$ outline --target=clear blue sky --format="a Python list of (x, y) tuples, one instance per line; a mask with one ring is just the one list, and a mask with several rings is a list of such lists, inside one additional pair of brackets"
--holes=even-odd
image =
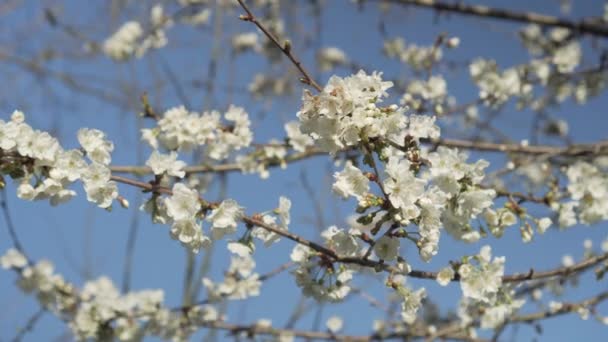
[[(390, 76), (403, 74), (401, 66), (382, 57), (378, 24), (380, 16), (384, 20), (388, 37), (400, 37), (419, 45), (430, 45), (440, 32), (461, 37), (461, 47), (443, 54), (449, 59), (464, 61), (480, 56), (496, 59), (501, 68), (525, 62), (528, 55), (518, 42), (516, 32), (520, 24), (455, 16), (436, 18), (431, 11), (397, 8), (381, 16), (373, 2), (360, 11), (348, 1), (332, 0), (322, 16), (322, 46), (338, 46), (369, 71), (378, 70)], [(130, 223), (138, 207), (136, 190), (120, 185), (120, 193), (132, 202), (132, 209), (126, 210), (116, 206), (110, 214), (88, 203), (81, 188), (78, 197), (55, 209), (43, 202), (29, 203), (15, 198), (13, 185), (8, 185), (8, 204), (20, 237), (29, 256), (34, 259), (47, 258), (54, 262), (59, 273), (79, 286), (87, 279), (107, 274), (120, 287), (125, 247)], [(21, 108), (34, 128), (57, 131), (64, 147), (75, 147), (78, 127), (90, 127), (104, 130), (116, 145), (113, 164), (135, 164), (137, 135), (136, 109), (116, 107), (71, 89), (54, 80), (33, 77), (16, 66), (0, 61), (0, 74), (5, 82), (0, 99), (0, 116), (5, 120), (15, 108)], [(171, 86), (156, 87), (152, 80), (158, 75), (166, 79), (160, 60), (166, 60), (179, 79), (189, 81), (210, 79), (207, 70), (212, 43), (209, 27), (201, 30), (178, 27), (169, 32), (169, 46), (134, 63), (117, 64), (102, 56), (78, 61), (61, 57), (45, 65), (53, 71), (95, 76), (86, 83), (118, 95), (123, 91), (108, 83), (114, 81), (136, 84), (131, 101), (136, 104), (138, 95), (149, 91), (152, 103), (160, 109), (182, 104)], [(270, 180), (262, 180), (256, 175), (229, 175), (227, 193), (252, 213), (274, 208), (282, 194), (293, 200), (291, 230), (304, 236), (316, 237), (313, 204), (301, 185), (300, 174), (305, 172), (326, 212), (324, 218), (326, 225), (337, 224), (344, 227), (343, 219), (351, 213), (352, 203), (344, 203), (328, 193), (333, 167), (329, 158), (320, 158), (292, 165), (286, 170), (272, 169)], [(494, 255), (507, 255), (506, 273), (556, 267), (565, 253), (581, 258), (585, 238), (599, 244), (608, 234), (604, 223), (594, 227), (577, 226), (563, 232), (554, 230), (526, 245), (521, 244), (518, 229), (512, 229), (500, 240), (489, 238), (472, 245), (455, 242), (447, 236), (442, 237), (439, 254), (428, 265), (419, 261), (416, 250), (404, 244), (404, 254), (414, 267), (435, 270), (464, 254), (475, 254), (484, 243), (492, 244)], [(186, 251), (169, 237), (167, 226), (153, 225), (145, 215), (138, 215), (139, 228), (132, 285), (133, 289), (160, 288), (165, 289), (168, 306), (179, 305)], [(43, 20), (43, 2), (28, 0), (14, 12), (0, 16), (0, 51), (7, 49), (14, 55), (29, 58), (52, 46), (78, 48), (78, 43), (60, 31), (51, 29)], [(264, 283), (261, 297), (229, 305), (228, 318), (230, 322), (252, 322), (259, 318), (269, 318), (278, 326), (282, 326), (301, 297), (292, 277), (285, 273)], [(83, 29), (83, 33), (99, 41), (129, 18), (142, 18), (147, 14), (130, 9), (113, 20), (106, 20), (106, 2), (67, 0), (47, 4), (65, 3), (60, 21)], [(255, 142), (283, 136), (282, 123), (295, 119), (301, 86), (297, 85), (294, 99), (268, 105), (249, 96), (241, 90), (234, 92), (233, 103), (247, 108), (255, 122)], [(608, 97), (601, 95), (582, 107), (567, 103), (551, 114), (571, 121), (571, 137), (578, 142), (592, 142), (606, 137)], [(15, 274), (1, 272), (0, 281), (0, 341), (9, 340), (38, 308), (34, 299), (19, 292), (14, 285)], [(546, 321), (539, 341), (608, 340), (608, 329), (593, 320), (583, 321), (574, 314)], [(383, 313), (371, 307), (360, 297), (354, 296), (344, 304), (323, 306), (321, 323), (334, 314), (345, 318), (345, 332), (357, 334), (370, 333), (373, 319), (383, 319)], [(294, 243), (284, 240), (267, 250), (261, 244), (256, 252), (257, 270), (264, 274), (286, 261)], [(516, 111), (511, 105), (495, 124), (516, 139), (527, 138), (532, 113)], [(46, 314), (25, 341), (56, 340), (66, 336), (66, 326), (50, 314)], [(466, 70), (447, 74), (448, 89), (462, 104), (477, 97)], [(411, 281), (417, 286), (424, 285), (444, 312), (456, 306), (460, 293), (459, 287), (442, 288), (432, 281)], [(559, 15), (558, 1), (496, 1), (483, 1), (487, 5)], [(266, 70), (269, 66), (258, 57), (247, 56), (237, 60), (235, 83), (242, 89), (258, 70)], [(228, 96), (221, 88), (229, 83), (229, 49), (224, 45), (218, 71), (214, 108), (226, 108)], [(220, 281), (226, 261), (225, 242), (219, 242), (214, 250), (210, 278)], [(606, 287), (606, 283), (593, 283), (588, 273), (582, 286), (573, 290), (565, 300), (582, 299)], [(573, 17), (602, 15), (602, 1), (577, 1), (573, 6)], [(254, 27), (237, 19), (239, 11), (224, 15), (225, 32), (252, 31)], [(186, 86), (184, 90), (194, 111), (206, 108), (204, 89)], [(535, 335), (533, 327), (521, 326), (502, 335), (504, 339), (531, 340)], [(381, 283), (361, 276), (355, 283), (386, 300)], [(313, 64), (313, 50), (301, 48), (302, 42), (294, 40), (293, 45), (308, 66)], [(303, 29), (313, 33), (307, 7), (295, 16)], [(0, 252), (12, 246), (3, 222), (0, 231)], [(317, 309), (312, 309), (297, 326), (310, 329)], [(585, 64), (597, 64), (597, 56), (585, 48)], [(207, 198), (217, 199), (218, 188), (213, 186)], [(324, 84), (330, 74), (321, 74), (320, 83)], [(339, 68), (335, 73), (345, 76), (350, 72)], [(608, 305), (599, 307), (606, 316)], [(448, 128), (444, 135), (454, 136)], [(28, 33), (33, 24), (35, 34)], [(548, 139), (542, 143), (557, 143)], [(399, 102), (395, 95), (390, 101)]]

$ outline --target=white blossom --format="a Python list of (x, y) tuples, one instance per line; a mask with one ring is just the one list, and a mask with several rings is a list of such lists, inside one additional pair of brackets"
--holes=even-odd
[(161, 175), (166, 173), (167, 175), (182, 178), (185, 176), (185, 172), (183, 170), (186, 165), (186, 163), (180, 160), (177, 160), (177, 153), (174, 151), (170, 152), (170, 154), (163, 154), (155, 150), (154, 150), (145, 164), (150, 167), (155, 175)]
[(113, 143), (107, 140), (104, 133), (96, 129), (81, 128), (78, 132), (78, 140), (85, 151), (88, 158), (94, 162), (106, 165), (110, 164), (111, 158), (110, 153), (113, 151), (114, 147)]
[(144, 33), (140, 24), (135, 21), (130, 21), (125, 23), (110, 37), (103, 43), (103, 51), (114, 60), (121, 61), (128, 59), (134, 54), (137, 47), (138, 42)]
[(327, 71), (339, 66), (348, 64), (348, 59), (345, 53), (340, 49), (336, 47), (327, 47), (319, 50), (317, 54), (317, 62), (321, 71)]
[(495, 258), (491, 261), (491, 250), (490, 246), (485, 246), (480, 249), (480, 254), (474, 258), (477, 262), (476, 266), (470, 263), (461, 264), (458, 270), (462, 292), (465, 297), (483, 302), (490, 303), (494, 301), (494, 297), (502, 284), (502, 277), (504, 274), (504, 257)]
[(450, 266), (449, 266), (442, 269), (437, 273), (437, 277), (436, 279), (438, 283), (442, 286), (447, 286), (451, 281), (454, 277), (455, 273), (452, 267)]
[(21, 252), (14, 248), (11, 248), (6, 251), (6, 253), (0, 257), (0, 265), (3, 269), (20, 268), (25, 267), (28, 263), (27, 259)]
[(87, 194), (87, 199), (92, 202), (96, 203), (100, 208), (108, 208), (111, 206), (112, 202), (118, 195), (118, 191), (116, 183), (110, 180), (111, 178), (111, 172), (108, 167), (97, 163), (93, 163), (86, 168), (82, 176), (82, 180), (84, 184), (84, 188)]
[(199, 200), (198, 193), (194, 190), (190, 189), (182, 183), (176, 183), (172, 189), (172, 195), (165, 200), (165, 204), (167, 209), (167, 213), (174, 221), (189, 220), (194, 219), (198, 213), (201, 207)]
[(306, 147), (312, 146), (314, 143), (313, 139), (308, 135), (301, 132), (300, 127), (300, 123), (296, 121), (292, 121), (287, 123), (284, 127), (286, 131), (287, 135), (289, 139), (289, 143), (296, 151), (303, 152), (308, 148)]
[(394, 260), (399, 255), (400, 239), (390, 237), (385, 235), (379, 238), (375, 243), (373, 249), (377, 257), (382, 260), (389, 261)]
[(258, 34), (254, 32), (249, 32), (245, 33), (238, 34), (233, 36), (231, 42), (233, 50), (237, 53), (242, 53), (250, 50), (254, 50), (258, 45)]
[(361, 201), (369, 190), (369, 179), (362, 173), (360, 169), (356, 167), (350, 162), (347, 162), (343, 171), (334, 173), (334, 177), (335, 181), (332, 188), (337, 194), (343, 198), (347, 198), (352, 195), (360, 201)]
[(230, 199), (228, 199), (221, 202), (217, 208), (213, 209), (211, 213), (207, 216), (207, 220), (212, 223), (212, 236), (214, 240), (221, 239), (224, 235), (236, 233), (237, 221), (243, 216), (243, 208), (239, 206), (237, 202)]
[(327, 320), (326, 325), (329, 331), (333, 333), (337, 333), (342, 329), (343, 325), (343, 321), (340, 317), (336, 316), (332, 316)]

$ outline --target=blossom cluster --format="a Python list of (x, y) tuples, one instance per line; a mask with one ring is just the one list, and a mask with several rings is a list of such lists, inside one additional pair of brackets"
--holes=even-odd
[[(502, 283), (505, 258), (501, 257), (492, 259), (490, 245), (482, 247), (479, 254), (473, 257), (465, 258), (464, 262), (457, 267), (457, 271), (460, 278), (460, 284), (463, 295), (458, 311), (461, 321), (461, 326), (465, 327), (472, 322), (473, 317), (477, 316), (476, 312), (481, 312), (481, 328), (495, 328), (499, 326), (519, 309), (526, 301), (522, 299), (514, 299), (512, 289)], [(450, 266), (438, 273), (437, 281), (445, 287), (455, 275), (454, 269)]]
[(512, 97), (518, 97), (522, 102), (526, 102), (532, 95), (533, 86), (524, 78), (525, 70), (521, 68), (515, 67), (509, 68), (502, 71), (498, 70), (497, 64), (493, 60), (477, 59), (471, 63), (469, 70), (473, 80), (479, 89), (479, 97), (483, 100), (486, 105), (498, 106), (503, 104)]
[(256, 264), (251, 254), (251, 248), (238, 242), (232, 242), (228, 244), (228, 248), (232, 253), (230, 266), (225, 274), (225, 279), (220, 283), (215, 283), (210, 279), (206, 277), (202, 279), (202, 283), (206, 289), (209, 301), (218, 301), (224, 298), (233, 299), (245, 299), (249, 297), (258, 296), (260, 292), (261, 281), (259, 279), (259, 274), (253, 272)]
[(225, 112), (223, 116), (227, 124), (222, 125), (221, 114), (217, 111), (206, 112), (201, 114), (188, 111), (183, 105), (166, 111), (157, 123), (157, 127), (142, 129), (142, 139), (155, 149), (162, 147), (171, 151), (190, 151), (197, 147), (205, 147), (205, 152), (211, 159), (222, 160), (229, 158), (231, 152), (236, 151), (249, 146), (253, 138), (248, 115), (242, 107), (232, 106)]
[(426, 109), (433, 110), (436, 114), (440, 115), (444, 113), (446, 104), (448, 102), (447, 83), (445, 79), (440, 75), (430, 76), (427, 80), (414, 79), (407, 86), (406, 91), (401, 100), (401, 104), (416, 112), (420, 112)]
[[(235, 233), (239, 221), (243, 215), (243, 208), (238, 205), (236, 201), (229, 199), (223, 201), (215, 206), (211, 206), (200, 199), (197, 191), (190, 188), (184, 183), (174, 183), (170, 196), (163, 198), (156, 193), (140, 208), (151, 214), (153, 221), (165, 224), (171, 224), (170, 234), (172, 238), (177, 240), (194, 252), (198, 252), (201, 247), (205, 248), (210, 245), (211, 239), (216, 240)], [(202, 228), (202, 219), (205, 219), (211, 223), (211, 238), (204, 234)]]
[[(339, 264), (334, 264), (331, 259), (307, 246), (299, 244), (294, 247), (291, 256), (291, 260), (297, 264), (298, 268), (292, 272), (295, 278), (297, 286), (301, 288), (304, 295), (314, 298), (319, 301), (324, 301), (337, 302), (343, 300), (351, 291), (349, 284), (357, 268), (353, 265)], [(343, 229), (332, 226), (325, 230), (322, 235), (328, 245), (340, 256), (353, 256), (360, 255), (361, 251), (358, 241), (353, 235)]]
[(155, 5), (150, 12), (150, 19), (149, 28), (144, 28), (138, 21), (129, 21), (125, 23), (114, 33), (104, 41), (102, 48), (104, 53), (114, 60), (119, 61), (125, 61), (134, 56), (141, 58), (149, 49), (156, 49), (164, 47), (168, 41), (164, 30), (172, 25), (172, 20), (164, 14), (164, 11), (161, 5)]
[(402, 38), (396, 37), (385, 41), (383, 49), (388, 58), (395, 58), (408, 65), (414, 70), (420, 71), (421, 70), (426, 70), (433, 66), (436, 63), (441, 60), (443, 54), (440, 46), (419, 46), (415, 44), (406, 44)]
[(346, 78), (332, 76), (320, 94), (313, 96), (310, 92), (304, 91), (302, 108), (297, 114), (301, 124), (300, 128), (302, 132), (310, 135), (321, 149), (333, 153), (346, 147), (358, 145), (361, 140), (381, 136), (389, 136), (399, 134), (404, 127), (407, 119), (403, 114), (403, 109), (396, 106), (380, 107), (376, 105), (388, 96), (387, 90), (392, 86), (392, 82), (382, 81), (380, 73), (374, 73), (368, 76), (364, 71), (360, 71), (356, 74)]
[[(0, 121), (0, 148), (2, 152), (2, 174), (7, 174), (17, 182), (17, 194), (21, 199), (30, 200), (39, 200), (48, 199), (53, 206), (67, 201), (77, 194), (68, 187), (77, 180), (82, 180), (88, 200), (103, 208), (110, 208), (112, 201), (118, 197), (117, 184), (111, 180), (111, 173), (108, 167), (114, 146), (100, 130), (83, 128), (78, 131), (78, 139), (83, 149), (64, 150), (56, 139), (46, 132), (34, 129), (26, 123), (24, 113), (15, 110), (9, 122)], [(88, 163), (85, 156), (89, 159)]]
[(85, 283), (80, 291), (55, 271), (53, 264), (46, 259), (30, 264), (22, 253), (14, 249), (9, 249), (0, 259), (0, 267), (15, 271), (18, 275), (17, 284), (23, 292), (34, 294), (42, 307), (60, 316), (66, 320), (76, 340), (105, 340), (132, 341), (147, 335), (159, 337), (166, 340), (184, 341), (204, 323), (223, 320), (216, 309), (210, 305), (193, 306), (183, 311), (176, 311), (163, 306), (164, 294), (163, 290), (148, 290), (132, 291), (122, 295), (109, 278), (103, 276)]
[(562, 28), (555, 28), (550, 30), (545, 34), (539, 25), (532, 24), (527, 26), (520, 32), (520, 36), (525, 46), (533, 55), (542, 56), (547, 55), (552, 63), (560, 73), (570, 73), (578, 66), (582, 58), (582, 49), (579, 42), (574, 39), (575, 37), (570, 29)]
[(577, 219), (586, 224), (591, 224), (608, 219), (608, 177), (606, 171), (608, 168), (608, 158), (600, 158), (595, 159), (592, 163), (583, 161), (578, 161), (566, 169), (566, 175), (569, 181), (567, 189), (571, 196), (571, 201), (554, 204), (554, 208), (558, 211), (558, 222), (561, 227), (566, 227), (571, 226), (577, 223)]

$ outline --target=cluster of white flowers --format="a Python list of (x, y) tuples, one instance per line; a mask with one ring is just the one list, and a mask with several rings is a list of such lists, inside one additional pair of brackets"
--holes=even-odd
[[(492, 261), (491, 251), (491, 247), (486, 245), (482, 247), (479, 254), (471, 258), (466, 262), (459, 266), (458, 271), (462, 291), (464, 297), (487, 303), (491, 303), (495, 301), (495, 297), (499, 290), (502, 284), (502, 277), (504, 274), (504, 267), (505, 257), (496, 257)], [(472, 264), (475, 260), (477, 265)]]
[(287, 155), (287, 145), (283, 144), (275, 139), (271, 139), (267, 145), (260, 146), (250, 153), (243, 155), (238, 155), (236, 158), (236, 162), (243, 173), (258, 173), (262, 179), (267, 179), (270, 175), (268, 168), (270, 164), (278, 164), (284, 170), (287, 166), (285, 159)]
[[(304, 295), (314, 298), (319, 301), (324, 301), (337, 302), (342, 300), (347, 296), (352, 288), (347, 284), (351, 281), (354, 271), (353, 266), (342, 264), (334, 264), (330, 259), (308, 247), (297, 243), (291, 254), (291, 260), (297, 264), (298, 268), (292, 272), (295, 278), (297, 286), (301, 288)], [(349, 256), (355, 255), (359, 253), (359, 246), (357, 241), (354, 236), (336, 227), (330, 227), (323, 234), (327, 244), (335, 248), (338, 255)]]
[[(210, 20), (212, 14), (212, 10), (209, 5), (208, 1), (198, 0), (178, 0), (179, 4), (184, 7), (188, 7), (188, 11), (184, 10), (180, 13), (179, 20), (184, 23), (189, 25), (196, 26), (200, 26), (208, 24)], [(220, 2), (220, 5), (225, 5)]]
[(401, 316), (403, 321), (407, 324), (413, 324), (416, 320), (418, 311), (422, 305), (422, 301), (426, 296), (426, 288), (421, 288), (415, 291), (406, 285), (406, 278), (401, 275), (396, 275), (389, 281), (390, 285), (394, 288), (400, 300), (402, 300), (401, 307)]
[(258, 34), (255, 32), (249, 32), (245, 33), (238, 34), (233, 36), (231, 41), (233, 50), (237, 54), (246, 52), (251, 50), (255, 50), (258, 48), (259, 44)]
[(392, 86), (392, 82), (383, 82), (378, 72), (368, 76), (363, 70), (347, 78), (332, 76), (321, 93), (313, 96), (309, 91), (304, 91), (302, 108), (297, 114), (301, 123), (301, 131), (310, 135), (321, 149), (334, 153), (343, 148), (356, 145), (363, 139), (378, 137), (385, 137), (399, 134), (405, 126), (407, 118), (404, 114), (404, 109), (395, 105), (387, 107), (380, 107), (376, 105), (388, 96), (387, 90)]
[(458, 273), (460, 277), (460, 282), (463, 295), (459, 309), (459, 315), (461, 319), (461, 325), (465, 326), (471, 322), (473, 317), (478, 316), (473, 312), (479, 312), (479, 308), (483, 308), (481, 319), (481, 328), (495, 328), (499, 326), (519, 309), (526, 301), (522, 299), (513, 299), (513, 290), (503, 285), (502, 278), (504, 274), (504, 257), (496, 257), (492, 260), (490, 246), (483, 246), (478, 255), (465, 259), (465, 262), (458, 267)]
[(53, 264), (45, 259), (29, 265), (24, 255), (14, 249), (9, 249), (0, 259), (0, 264), (3, 269), (10, 269), (18, 273), (17, 285), (26, 293), (33, 293), (42, 307), (59, 315), (66, 321), (77, 340), (97, 339), (115, 339), (121, 341), (131, 341), (146, 335), (154, 335), (164, 339), (183, 340), (197, 330), (197, 326), (204, 322), (217, 321), (221, 318), (215, 309), (209, 305), (196, 306), (185, 312), (176, 311), (163, 307), (164, 294), (162, 290), (142, 290), (121, 294), (109, 278), (103, 277), (86, 282), (80, 291), (73, 285), (65, 281), (63, 277), (55, 272)]
[(113, 59), (120, 61), (129, 59), (130, 57), (134, 55), (139, 41), (143, 34), (143, 29), (140, 23), (135, 21), (130, 21), (125, 23), (111, 36), (104, 42), (103, 47), (104, 53)]
[(418, 205), (417, 205), (425, 193), (425, 186), (427, 181), (416, 176), (412, 169), (412, 164), (409, 160), (400, 158), (392, 155), (388, 160), (385, 170), (387, 176), (383, 182), (384, 188), (393, 207), (400, 211), (396, 220), (404, 225), (406, 225), (419, 216), (421, 211)]
[(202, 282), (207, 291), (207, 296), (210, 301), (218, 301), (225, 298), (238, 300), (260, 295), (261, 282), (259, 279), (259, 274), (253, 272), (256, 263), (251, 255), (251, 250), (247, 247), (237, 242), (233, 242), (228, 245), (229, 250), (234, 253), (231, 258), (231, 262), (229, 268), (225, 274), (223, 283), (215, 283), (208, 278), (203, 278)]
[(478, 186), (484, 178), (484, 169), (490, 164), (483, 159), (471, 164), (465, 163), (468, 157), (467, 153), (443, 147), (439, 147), (437, 151), (429, 153), (427, 157), (431, 164), (427, 175), (428, 179), (432, 180), (447, 197), (447, 207), (442, 216), (442, 222), (447, 231), (457, 238), (471, 242), (477, 241), (480, 237), (480, 233), (472, 229), (469, 222), (491, 206), (496, 194), (493, 189), (483, 189)]
[(495, 236), (501, 238), (504, 232), (504, 229), (517, 223), (517, 216), (513, 212), (513, 211), (507, 208), (502, 208), (495, 210), (488, 208), (484, 211), (484, 218), (486, 222), (491, 233)]
[(331, 226), (325, 230), (320, 235), (325, 239), (327, 247), (331, 249), (338, 255), (344, 257), (352, 257), (361, 254), (361, 251), (359, 241), (356, 236), (359, 232), (353, 229), (347, 230), (342, 229), (335, 226)]
[(606, 86), (606, 74), (602, 72), (587, 72), (575, 73), (576, 69), (582, 62), (582, 48), (577, 36), (567, 29), (563, 28), (556, 28), (544, 31), (538, 25), (529, 25), (522, 30), (520, 34), (524, 45), (535, 58), (527, 65), (520, 66), (524, 74), (537, 76), (535, 81), (547, 87), (547, 96), (541, 97), (532, 102), (532, 109), (539, 110), (555, 102), (562, 102), (571, 96), (579, 103), (585, 103), (590, 97), (598, 95)]
[(384, 53), (390, 58), (397, 58), (402, 62), (408, 64), (413, 70), (425, 70), (429, 68), (442, 59), (442, 49), (438, 46), (418, 46), (415, 44), (406, 45), (405, 41), (399, 37), (384, 41)]
[(151, 9), (150, 16), (150, 28), (144, 29), (140, 23), (136, 21), (129, 21), (123, 24), (117, 31), (104, 41), (103, 46), (103, 52), (111, 58), (117, 61), (125, 61), (129, 59), (133, 56), (142, 57), (149, 49), (154, 48), (156, 49), (164, 47), (167, 43), (167, 38), (164, 30), (172, 25), (172, 21), (165, 15), (161, 5), (156, 5)]
[(300, 123), (296, 121), (292, 121), (285, 124), (284, 127), (288, 138), (288, 142), (291, 147), (295, 150), (300, 152), (304, 152), (308, 147), (313, 145), (314, 143), (313, 139), (309, 135), (302, 133), (300, 127)]
[(559, 222), (560, 226), (565, 227), (576, 224), (576, 215), (581, 222), (587, 224), (591, 224), (608, 219), (608, 178), (605, 171), (608, 170), (608, 158), (603, 158), (597, 158), (591, 163), (583, 161), (578, 161), (567, 168), (566, 175), (569, 181), (567, 189), (571, 196), (572, 201), (561, 203), (555, 203), (554, 206), (559, 212)]
[(431, 109), (436, 113), (441, 115), (444, 111), (445, 103), (447, 99), (447, 83), (443, 77), (439, 75), (432, 76), (427, 80), (412, 80), (407, 86), (406, 91), (401, 100), (401, 104), (408, 107), (410, 109), (419, 112), (424, 109)]
[[(274, 227), (278, 229), (287, 231), (291, 220), (290, 212), (291, 206), (291, 201), (282, 195), (279, 199), (279, 206), (271, 212), (263, 213), (261, 215), (261, 220), (266, 224)], [(261, 227), (254, 227), (252, 231), (252, 236), (263, 241), (264, 245), (268, 247), (269, 246), (280, 240), (280, 236), (274, 232), (268, 230)], [(278, 217), (279, 223), (276, 222)]]
[(177, 160), (177, 152), (172, 151), (168, 154), (164, 154), (154, 150), (145, 164), (150, 167), (155, 175), (165, 175), (181, 178), (185, 177), (185, 171), (182, 171), (186, 165), (186, 163), (180, 160)]
[(162, 290), (147, 290), (132, 292), (122, 295), (109, 278), (101, 277), (85, 284), (78, 297), (79, 307), (69, 325), (76, 338), (83, 340), (103, 336), (106, 323), (107, 324), (115, 320), (114, 333), (117, 339), (121, 341), (129, 341), (140, 333), (141, 324), (154, 316), (161, 306), (164, 299), (164, 294)]
[[(376, 137), (384, 147), (376, 151), (384, 165), (385, 177), (379, 180), (380, 175), (365, 173), (348, 160), (343, 170), (334, 174), (333, 191), (343, 198), (355, 197), (362, 212), (376, 206), (382, 211), (387, 208), (384, 200), (370, 192), (370, 179), (379, 183), (392, 209), (380, 215), (378, 211), (362, 216), (361, 223), (379, 218), (380, 222), (392, 221), (401, 227), (413, 223), (419, 226), (420, 238), (417, 243), (422, 258), (427, 261), (437, 253), (440, 231), (442, 225), (456, 237), (471, 242), (478, 240), (482, 235), (468, 224), (493, 203), (496, 191), (478, 187), (484, 177), (484, 170), (489, 164), (482, 159), (473, 164), (466, 164), (467, 154), (454, 149), (440, 147), (434, 152), (421, 151), (418, 146), (420, 139), (438, 139), (440, 134), (434, 117), (417, 115), (405, 116), (400, 107), (379, 108), (374, 104), (385, 95), (390, 83), (383, 82), (377, 74), (369, 76), (360, 71), (357, 75), (343, 79), (333, 76), (320, 95), (313, 96), (305, 92), (303, 108), (298, 114), (302, 123), (302, 131), (309, 134), (325, 150), (333, 152), (348, 146), (355, 146)], [(399, 240), (392, 235), (405, 235), (405, 231), (397, 232), (380, 238), (374, 250), (379, 258), (385, 260), (394, 260), (398, 254)], [(403, 151), (390, 144), (400, 145), (406, 143)]]
[(526, 185), (534, 189), (537, 189), (546, 183), (552, 172), (551, 165), (546, 160), (535, 158), (519, 158), (515, 160), (515, 162), (508, 164), (508, 168), (515, 169), (516, 174), (521, 175), (526, 183)]
[[(151, 214), (154, 222), (171, 224), (170, 234), (172, 238), (177, 240), (196, 253), (201, 247), (205, 248), (210, 245), (211, 239), (203, 233), (201, 220), (204, 213), (209, 207), (203, 208), (198, 192), (183, 183), (174, 183), (172, 190), (172, 195), (164, 198), (154, 194), (141, 208)], [(239, 221), (243, 215), (243, 209), (233, 199), (226, 199), (213, 208), (206, 218), (211, 224), (211, 238), (215, 241), (235, 232)]]
[(582, 49), (579, 42), (573, 39), (574, 36), (570, 30), (565, 28), (556, 28), (549, 30), (545, 35), (540, 26), (534, 24), (526, 26), (520, 33), (520, 36), (524, 44), (533, 55), (544, 55), (549, 57), (551, 62), (556, 68), (559, 73), (570, 73), (580, 64), (582, 57)]
[(257, 99), (263, 99), (267, 100), (269, 98), (288, 95), (293, 93), (293, 87), (288, 78), (283, 75), (283, 77), (276, 77), (259, 73), (254, 76), (254, 78), (248, 86), (249, 92)]
[(226, 235), (230, 235), (235, 233), (238, 224), (238, 220), (243, 216), (243, 208), (239, 206), (237, 202), (231, 199), (223, 200), (218, 207), (213, 209), (206, 219), (212, 224), (211, 230), (213, 239), (215, 240), (220, 239)]
[(385, 235), (375, 241), (373, 248), (375, 255), (381, 260), (387, 261), (391, 261), (395, 259), (399, 256), (400, 240), (396, 238)]
[(241, 107), (231, 106), (224, 115), (224, 119), (228, 122), (228, 126), (222, 126), (220, 113), (216, 111), (201, 113), (190, 112), (181, 106), (167, 110), (158, 122), (158, 126), (151, 129), (142, 129), (142, 139), (155, 149), (161, 146), (168, 150), (189, 151), (198, 146), (204, 146), (206, 155), (216, 160), (223, 160), (229, 157), (231, 152), (250, 146), (253, 137), (250, 128), (251, 123), (246, 112)]
[(365, 200), (365, 198), (370, 189), (368, 177), (362, 173), (360, 169), (356, 167), (349, 161), (348, 161), (345, 166), (343, 171), (334, 173), (334, 177), (335, 181), (332, 188), (334, 192), (343, 198), (347, 198), (351, 196), (355, 197), (360, 203)]
[(317, 64), (321, 71), (328, 71), (333, 69), (339, 66), (345, 66), (348, 62), (348, 58), (344, 51), (336, 47), (328, 47), (320, 49), (317, 53)]
[[(103, 208), (109, 208), (118, 194), (116, 183), (110, 180), (111, 175), (108, 165), (111, 160), (110, 154), (113, 149), (113, 144), (107, 140), (104, 133), (98, 130), (84, 128), (79, 130), (78, 139), (85, 154), (79, 150), (64, 150), (56, 139), (46, 132), (35, 130), (24, 122), (25, 118), (23, 113), (15, 110), (9, 122), (0, 121), (0, 148), (3, 152), (2, 163), (2, 170), (18, 182), (17, 195), (21, 198), (27, 200), (36, 200), (49, 199), (51, 204), (55, 205), (67, 201), (75, 196), (76, 192), (67, 188), (77, 180), (82, 180), (88, 200)], [(85, 155), (92, 162), (88, 165), (84, 157)]]
[(479, 88), (479, 97), (483, 100), (486, 105), (494, 106), (498, 106), (503, 104), (512, 97), (517, 97), (522, 101), (527, 101), (532, 95), (533, 86), (525, 79), (523, 69), (515, 67), (509, 68), (501, 72), (494, 61), (479, 58), (473, 61), (470, 65), (469, 69), (472, 79)]

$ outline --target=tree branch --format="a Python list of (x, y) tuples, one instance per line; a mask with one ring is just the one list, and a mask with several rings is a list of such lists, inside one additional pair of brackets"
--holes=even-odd
[[(402, 272), (395, 267), (380, 261), (376, 261), (361, 257), (343, 257), (338, 255), (332, 250), (289, 231), (277, 228), (262, 221), (254, 216), (244, 216), (240, 219), (249, 227), (256, 226), (308, 247), (330, 258), (334, 262), (349, 264), (353, 264), (373, 268), (378, 271), (384, 271), (398, 274)], [(595, 265), (608, 259), (608, 253), (589, 258), (575, 265), (567, 267), (562, 267), (547, 271), (541, 272), (536, 272), (532, 269), (528, 272), (502, 276), (503, 282), (517, 282), (529, 280), (547, 278), (555, 276), (563, 276), (583, 271)], [(118, 182), (138, 187), (147, 190), (172, 195), (172, 190), (167, 188), (114, 175), (110, 178)], [(437, 272), (433, 272), (420, 270), (413, 270), (406, 275), (411, 277), (425, 279), (437, 279)], [(460, 281), (459, 276), (457, 274), (451, 281)]]
[(278, 40), (255, 16), (245, 3), (245, 0), (237, 0), (246, 13), (246, 15), (241, 15), (240, 20), (248, 21), (256, 25), (266, 36), (266, 37), (272, 41), (292, 63), (298, 69), (302, 76), (301, 82), (311, 86), (315, 89), (320, 92), (322, 91), (322, 87), (313, 79), (297, 57), (295, 55), (292, 50), (291, 43), (288, 41), (282, 44)]
[(414, 6), (427, 8), (464, 15), (489, 18), (511, 21), (535, 24), (543, 26), (566, 28), (580, 33), (604, 37), (608, 37), (608, 26), (593, 22), (589, 20), (573, 21), (567, 19), (531, 12), (518, 12), (509, 10), (478, 5), (468, 5), (458, 1), (454, 1), (450, 2), (446, 1), (426, 0), (386, 0), (389, 2), (397, 4)]

